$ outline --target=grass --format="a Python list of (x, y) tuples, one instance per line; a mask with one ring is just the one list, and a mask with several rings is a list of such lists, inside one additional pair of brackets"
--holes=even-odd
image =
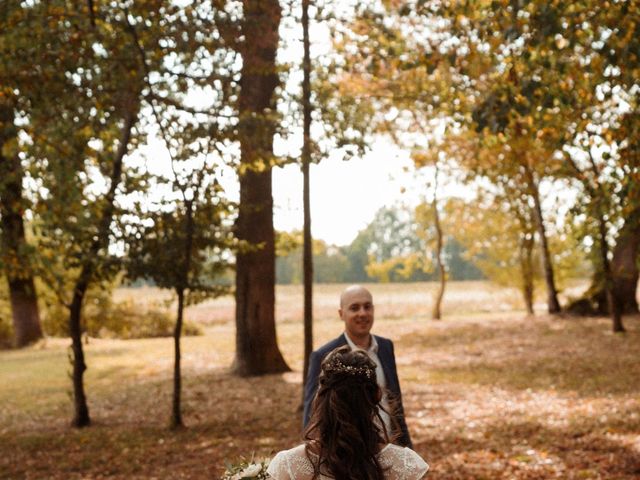
[[(640, 317), (625, 317), (626, 335), (612, 335), (608, 318), (552, 318), (541, 313), (531, 318), (519, 310), (517, 293), (477, 282), (452, 284), (447, 292), (444, 321), (428, 321), (430, 284), (372, 285), (376, 306), (375, 332), (394, 339), (408, 422), (416, 448), (431, 465), (430, 479), (532, 479), (549, 478), (629, 480), (640, 477)], [(86, 347), (87, 363), (86, 384), (93, 427), (79, 431), (69, 428), (71, 409), (66, 339), (52, 339), (26, 350), (0, 352), (0, 478), (22, 479), (163, 478), (218, 478), (226, 460), (254, 454), (267, 456), (299, 443), (302, 345), (302, 288), (280, 286), (277, 292), (278, 342), (292, 373), (244, 379), (231, 376), (228, 372), (234, 353), (233, 299), (221, 298), (188, 309), (189, 318), (205, 326), (205, 336), (183, 338), (183, 398), (186, 429), (174, 433), (167, 429), (171, 400), (173, 349), (171, 338), (120, 341), (90, 339)], [(336, 311), (341, 285), (322, 285), (315, 287), (315, 346), (335, 337), (342, 329)], [(157, 299), (162, 293), (150, 289), (118, 292), (118, 296)]]

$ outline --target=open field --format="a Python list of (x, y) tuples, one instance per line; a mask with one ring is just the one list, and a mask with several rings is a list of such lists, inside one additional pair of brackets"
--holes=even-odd
[[(376, 333), (394, 338), (407, 418), (417, 451), (431, 464), (430, 479), (540, 479), (547, 478), (632, 480), (640, 476), (640, 316), (625, 317), (626, 335), (612, 335), (608, 318), (551, 318), (541, 312), (530, 318), (520, 310), (518, 294), (479, 282), (453, 284), (447, 294), (443, 322), (428, 321), (431, 284), (371, 285), (376, 303)], [(88, 367), (86, 385), (94, 426), (80, 431), (70, 429), (71, 409), (66, 339), (50, 339), (25, 351), (0, 351), (0, 478), (29, 479), (218, 478), (226, 460), (252, 455), (266, 456), (299, 443), (302, 342), (302, 288), (278, 287), (278, 340), (282, 351), (293, 372), (243, 380), (228, 374), (234, 349), (233, 300), (227, 297), (189, 308), (189, 318), (205, 325), (206, 335), (183, 339), (185, 430), (173, 433), (167, 429), (171, 397), (172, 339), (122, 340), (90, 339), (86, 347)], [(320, 285), (315, 289), (315, 346), (335, 336), (342, 330), (335, 310), (341, 285)], [(117, 291), (118, 298), (133, 297), (138, 301), (158, 299), (157, 290)]]

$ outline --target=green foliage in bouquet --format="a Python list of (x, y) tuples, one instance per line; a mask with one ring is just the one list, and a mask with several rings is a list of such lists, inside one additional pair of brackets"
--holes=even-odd
[(237, 463), (233, 464), (226, 462), (226, 469), (224, 474), (221, 478), (221, 480), (231, 480), (254, 479), (268, 479), (267, 470), (269, 463), (269, 459), (264, 459), (257, 461), (252, 458), (251, 460), (242, 459)]

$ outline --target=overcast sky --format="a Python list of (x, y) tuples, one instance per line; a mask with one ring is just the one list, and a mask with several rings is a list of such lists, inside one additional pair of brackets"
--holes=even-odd
[[(384, 206), (400, 202), (415, 205), (423, 192), (415, 173), (404, 171), (412, 163), (405, 154), (384, 141), (378, 141), (366, 157), (344, 161), (337, 158), (329, 158), (316, 165), (311, 165), (311, 201), (312, 235), (331, 244), (344, 245), (350, 243), (361, 229), (365, 228), (373, 218), (376, 211)], [(297, 165), (274, 169), (273, 187), (274, 191), (274, 221), (276, 229), (288, 231), (296, 229), (301, 230), (303, 223), (302, 196), (302, 176)]]

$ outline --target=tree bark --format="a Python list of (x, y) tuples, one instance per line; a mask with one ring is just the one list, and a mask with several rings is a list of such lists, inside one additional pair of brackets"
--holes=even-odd
[[(613, 290), (616, 297), (621, 314), (638, 314), (638, 304), (636, 296), (639, 276), (637, 261), (639, 253), (640, 241), (640, 207), (627, 216), (624, 224), (617, 237), (611, 262), (611, 270), (613, 285)], [(568, 306), (567, 311), (579, 315), (610, 315), (605, 284), (605, 278), (602, 268), (599, 264), (588, 289), (583, 295)]]
[(174, 330), (174, 365), (173, 392), (172, 411), (170, 425), (173, 430), (184, 426), (181, 410), (181, 346), (180, 341), (183, 322), (184, 300), (184, 289), (178, 287), (177, 292), (178, 301), (177, 318)]
[(432, 311), (432, 319), (437, 320), (441, 319), (441, 307), (446, 285), (446, 271), (442, 257), (443, 243), (443, 234), (439, 216), (437, 196), (438, 184), (438, 165), (436, 165), (435, 171), (434, 194), (433, 200), (434, 224), (436, 231), (436, 257), (439, 274), (439, 286), (435, 296), (434, 297), (434, 303)]
[(534, 313), (533, 303), (534, 289), (534, 275), (533, 256), (534, 238), (533, 234), (529, 235), (525, 234), (519, 244), (522, 281), (521, 289), (526, 308), (528, 314), (533, 315)]
[(288, 371), (288, 367), (277, 345), (275, 325), (275, 234), (273, 224), (272, 172), (275, 102), (274, 93), (279, 82), (276, 70), (276, 56), (279, 40), (279, 27), (281, 16), (281, 8), (277, 0), (245, 1), (243, 31), (245, 40), (241, 48), (243, 63), (240, 85), (239, 106), (239, 132), (241, 153), (240, 180), (240, 202), (236, 228), (236, 237), (249, 246), (238, 251), (236, 269), (236, 354), (232, 368), (236, 374), (245, 376)]
[(530, 194), (534, 202), (534, 211), (537, 229), (540, 240), (542, 255), (543, 266), (547, 291), (547, 307), (550, 314), (560, 313), (560, 306), (557, 295), (557, 289), (555, 285), (554, 272), (550, 254), (542, 210), (541, 205), (538, 185), (534, 178), (533, 173), (529, 165), (523, 162), (523, 165), (527, 180)]
[(625, 220), (624, 224), (618, 235), (614, 249), (611, 265), (613, 280), (614, 291), (620, 308), (623, 313), (631, 314), (638, 313), (638, 304), (636, 296), (639, 276), (638, 262), (637, 264), (640, 242), (640, 207), (634, 210)]
[(72, 421), (73, 426), (79, 428), (89, 426), (91, 422), (89, 412), (87, 400), (84, 388), (83, 375), (87, 368), (85, 360), (81, 337), (82, 333), (81, 322), (81, 314), (83, 301), (87, 290), (91, 267), (87, 265), (84, 265), (80, 278), (76, 283), (70, 308), (69, 322), (70, 336), (72, 341), (73, 363), (72, 378), (74, 402), (74, 417)]
[(303, 108), (303, 144), (302, 157), (304, 222), (303, 227), (304, 242), (303, 247), (304, 304), (304, 335), (303, 386), (305, 385), (309, 366), (309, 360), (313, 347), (313, 267), (312, 244), (310, 202), (310, 179), (311, 145), (310, 129), (311, 125), (311, 98), (310, 75), (311, 68), (309, 30), (309, 0), (302, 0), (303, 47), (304, 51), (303, 66), (303, 94), (302, 98)]
[(22, 192), (23, 171), (19, 157), (15, 155), (4, 155), (5, 146), (17, 140), (17, 130), (14, 124), (14, 108), (6, 102), (0, 102), (0, 205), (2, 260), (8, 283), (14, 330), (14, 344), (18, 347), (23, 347), (43, 337), (40, 320), (35, 284), (30, 259), (27, 252), (28, 246), (26, 238), (23, 215), (24, 203)]
[[(610, 262), (608, 256), (609, 250), (606, 236), (607, 230), (602, 208), (599, 208), (598, 216), (597, 220), (598, 224), (600, 254), (604, 277), (604, 283), (606, 298), (610, 316), (612, 320), (612, 328), (614, 332), (624, 332), (625, 330), (622, 321), (622, 317), (617, 299), (614, 293), (613, 277)], [(598, 202), (601, 200), (594, 200)]]
[[(608, 314), (612, 317), (613, 331), (624, 331), (621, 316), (625, 313), (638, 313), (638, 306), (636, 295), (638, 276), (638, 246), (640, 242), (640, 207), (636, 207), (625, 219), (625, 223), (619, 232), (611, 263), (608, 257), (607, 227), (602, 204), (605, 194), (601, 185), (596, 181), (595, 188), (571, 157), (567, 156), (567, 162), (582, 180), (584, 187), (597, 207), (598, 234), (600, 247), (600, 262), (596, 264), (591, 286), (582, 297), (572, 302), (567, 308), (568, 312), (580, 315), (603, 315)], [(600, 173), (594, 158), (589, 150), (589, 156), (593, 178), (598, 179)]]
[(195, 233), (195, 228), (193, 220), (194, 210), (197, 200), (197, 196), (192, 199), (187, 199), (183, 188), (181, 188), (186, 212), (184, 257), (182, 262), (181, 283), (176, 289), (178, 300), (178, 306), (177, 317), (174, 332), (174, 381), (172, 411), (170, 425), (173, 430), (185, 426), (182, 418), (181, 403), (181, 337), (183, 325), (185, 298), (185, 291), (189, 285), (190, 271), (192, 262), (193, 246), (193, 241)]
[(104, 206), (102, 210), (97, 233), (84, 259), (80, 274), (75, 282), (72, 301), (70, 307), (69, 328), (72, 341), (73, 361), (73, 371), (72, 375), (75, 413), (72, 425), (79, 428), (87, 426), (91, 424), (84, 387), (83, 377), (86, 367), (81, 339), (82, 330), (81, 323), (82, 304), (87, 290), (94, 276), (100, 251), (108, 246), (110, 226), (112, 221), (115, 208), (115, 199), (117, 188), (121, 180), (123, 169), (123, 161), (128, 149), (131, 136), (131, 132), (137, 116), (137, 104), (128, 106), (125, 116), (118, 149), (115, 156), (110, 177), (110, 188), (106, 195)]

